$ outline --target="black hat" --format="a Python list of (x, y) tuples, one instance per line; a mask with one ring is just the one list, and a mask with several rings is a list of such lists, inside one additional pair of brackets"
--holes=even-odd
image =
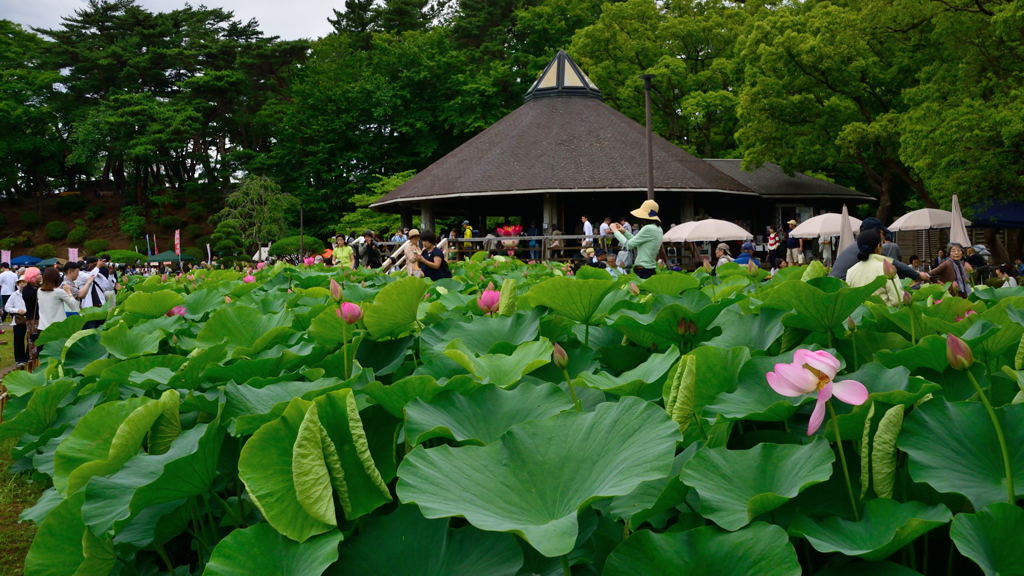
[(370, 230), (367, 230), (363, 232), (362, 236), (371, 236), (371, 237), (375, 235), (374, 231)]
[(874, 229), (880, 230), (885, 233), (886, 236), (891, 238), (892, 234), (877, 217), (868, 217), (863, 220), (860, 227), (861, 232)]

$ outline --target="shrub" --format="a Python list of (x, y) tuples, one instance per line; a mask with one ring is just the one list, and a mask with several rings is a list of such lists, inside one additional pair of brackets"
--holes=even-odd
[(129, 250), (106, 250), (96, 254), (97, 256), (102, 255), (109, 257), (112, 262), (117, 263), (133, 264), (146, 261), (146, 256), (140, 253)]
[(34, 242), (34, 234), (30, 231), (25, 230), (16, 238), (16, 245), (20, 247), (24, 247), (31, 246)]
[(95, 221), (103, 214), (105, 209), (103, 205), (97, 204), (91, 204), (86, 211), (86, 218), (91, 221)]
[(58, 198), (56, 204), (58, 211), (64, 214), (69, 215), (75, 214), (85, 210), (87, 206), (87, 202), (79, 195), (73, 195), (69, 196), (63, 196)]
[(127, 206), (121, 209), (120, 218), (120, 231), (131, 239), (135, 239), (141, 236), (146, 226), (146, 220), (137, 206)]
[(109, 243), (106, 239), (94, 239), (85, 241), (83, 247), (85, 254), (90, 255), (95, 255), (108, 249)]
[(201, 248), (194, 246), (190, 246), (182, 249), (182, 254), (190, 256), (195, 259), (196, 262), (205, 261), (206, 257), (205, 247)]
[(84, 242), (88, 234), (89, 229), (85, 225), (74, 226), (67, 235), (67, 241), (72, 245), (76, 246)]
[[(286, 256), (300, 254), (300, 236), (290, 236), (278, 240), (272, 243), (269, 253), (272, 256)], [(306, 254), (320, 253), (325, 249), (325, 245), (320, 239), (307, 235), (302, 238), (302, 251)]]
[(56, 257), (57, 253), (56, 248), (52, 244), (47, 243), (36, 246), (31, 252), (33, 255), (39, 258), (46, 259)]
[(41, 217), (37, 212), (33, 210), (23, 211), (21, 214), (21, 220), (23, 225), (30, 228), (34, 228), (38, 227), (41, 223)]
[(203, 204), (196, 202), (192, 202), (187, 205), (187, 213), (190, 220), (198, 220), (205, 219), (208, 214), (207, 208)]
[(168, 216), (163, 216), (158, 219), (158, 223), (164, 230), (171, 231), (180, 228), (184, 221), (180, 217), (172, 215), (166, 215)]
[(8, 237), (6, 238), (0, 239), (0, 250), (11, 250), (18, 246), (20, 241), (20, 237)]
[(202, 225), (198, 224), (193, 224), (187, 226), (185, 230), (186, 235), (192, 238), (197, 238), (203, 235), (205, 231), (206, 227)]
[(57, 220), (55, 221), (48, 222), (45, 227), (45, 232), (48, 239), (57, 241), (58, 240), (64, 240), (68, 235), (68, 227), (65, 222)]

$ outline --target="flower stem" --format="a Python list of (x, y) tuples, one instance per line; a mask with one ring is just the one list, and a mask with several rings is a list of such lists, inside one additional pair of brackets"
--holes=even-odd
[(830, 400), (826, 402), (829, 412), (841, 464), (853, 514), (855, 521), (859, 521), (859, 512), (850, 477), (843, 447), (842, 440), (836, 414)]
[(966, 373), (987, 411), (996, 434), (1000, 449), (1007, 483), (1008, 501), (1011, 505), (1016, 503), (1013, 473), (1011, 466), (1006, 442), (1002, 426), (998, 419), (993, 407), (980, 385), (969, 369)]
[(575, 391), (574, 386), (567, 370), (563, 368), (562, 372), (566, 382), (569, 393), (573, 401), (575, 408), (578, 412), (582, 411), (581, 403)]
[(564, 576), (571, 576), (571, 568), (568, 559), (568, 554), (561, 557), (562, 572)]

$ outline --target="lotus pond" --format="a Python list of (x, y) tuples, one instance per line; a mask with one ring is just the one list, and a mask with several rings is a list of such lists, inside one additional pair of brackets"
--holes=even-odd
[(612, 278), (597, 268), (566, 278), (558, 268), (490, 260), (467, 262), (442, 282), (322, 268), (271, 267), (247, 283), (233, 272), (203, 272), (167, 282), (154, 277), (131, 285), (99, 330), (79, 330), (91, 316), (74, 317), (44, 331), (41, 369), (5, 378), (10, 394), (0, 438), (16, 438), (15, 468), (33, 471), (50, 486), (22, 518), (39, 526), (26, 561), (25, 574), (385, 575), (670, 574), (1011, 574), (1024, 572), (1024, 510), (1015, 503), (1024, 492), (1024, 288), (978, 288), (969, 300), (949, 297), (940, 286), (925, 286), (898, 308), (887, 307), (871, 293), (882, 283), (855, 289), (827, 276), (819, 265), (784, 270), (768, 281), (763, 272), (726, 264), (717, 275), (664, 273), (645, 281)]

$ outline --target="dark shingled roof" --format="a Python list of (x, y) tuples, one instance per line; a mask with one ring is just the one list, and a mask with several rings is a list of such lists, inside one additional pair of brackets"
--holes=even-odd
[[(599, 91), (565, 53), (560, 51), (538, 78), (526, 96), (526, 103), (436, 162), (385, 196), (374, 207), (389, 208), (405, 202), (473, 196), (528, 194), (555, 192), (643, 192), (647, 187), (645, 127), (603, 103)], [(653, 143), (655, 191), (720, 192), (755, 195), (751, 189), (655, 134)]]
[(850, 199), (864, 201), (876, 201), (873, 196), (797, 172), (792, 176), (787, 175), (779, 165), (772, 163), (766, 163), (753, 171), (741, 170), (742, 159), (707, 159), (706, 161), (724, 173), (741, 182), (766, 199), (801, 198), (832, 199)]

